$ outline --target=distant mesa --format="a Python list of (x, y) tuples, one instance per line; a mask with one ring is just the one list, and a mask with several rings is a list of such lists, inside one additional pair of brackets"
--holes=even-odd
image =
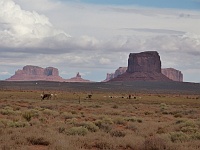
[(128, 67), (120, 67), (114, 72), (116, 73), (107, 73), (107, 77), (106, 78), (103, 82), (106, 82), (122, 74), (126, 72), (127, 68)]
[(183, 76), (182, 72), (173, 68), (164, 68), (161, 70), (162, 74), (163, 74), (169, 78), (170, 79), (174, 81), (183, 82)]
[(44, 68), (36, 66), (28, 65), (26, 66), (24, 66), (22, 70), (17, 70), (14, 75), (7, 79), (5, 80), (8, 81), (49, 81), (66, 82), (91, 82), (88, 80), (82, 79), (80, 74), (78, 73), (76, 77), (69, 79), (63, 79), (63, 78), (59, 76), (59, 72), (57, 68), (51, 67)]
[(51, 67), (44, 68), (36, 66), (26, 65), (28, 66), (24, 66), (22, 70), (18, 70), (14, 73), (16, 74), (12, 76), (9, 78), (5, 80), (8, 81), (36, 81), (40, 80), (49, 81), (56, 81), (63, 82), (64, 80), (63, 78), (59, 76), (59, 72), (57, 68)]
[(107, 77), (105, 81), (173, 81), (171, 80), (178, 81), (176, 80), (181, 81), (184, 79), (182, 78), (181, 80), (181, 75), (180, 70), (178, 75), (177, 71), (178, 73), (178, 70), (172, 69), (165, 70), (166, 73), (164, 74), (161, 70), (161, 63), (159, 54), (155, 51), (146, 51), (148, 52), (134, 53), (130, 53), (128, 61), (128, 67), (122, 67), (118, 68), (112, 76), (109, 76), (109, 74), (107, 74)]

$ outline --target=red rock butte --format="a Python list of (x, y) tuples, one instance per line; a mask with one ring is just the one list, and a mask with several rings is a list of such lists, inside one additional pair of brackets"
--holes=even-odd
[(109, 81), (173, 81), (161, 73), (161, 62), (160, 57), (157, 51), (145, 51), (147, 52), (135, 53), (130, 53), (128, 61), (128, 67), (125, 73), (114, 78)]
[(16, 74), (12, 76), (9, 78), (5, 80), (8, 81), (36, 81), (40, 80), (49, 81), (57, 81), (61, 82), (65, 80), (63, 78), (59, 76), (59, 72), (57, 68), (51, 67), (44, 68), (36, 66), (26, 65), (28, 66), (24, 66), (22, 70), (18, 70), (14, 73)]
[(74, 77), (70, 79), (66, 79), (65, 82), (91, 82), (91, 81), (84, 79), (83, 79), (79, 73), (79, 71), (76, 76), (77, 77)]

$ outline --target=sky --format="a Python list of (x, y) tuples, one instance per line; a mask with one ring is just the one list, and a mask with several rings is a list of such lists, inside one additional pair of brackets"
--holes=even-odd
[(0, 80), (6, 79), (13, 75), (18, 69), (22, 69), (26, 65), (33, 65), (45, 68), (51, 66), (59, 69), (60, 76), (67, 79), (75, 76), (78, 71), (84, 79), (88, 79), (94, 81), (102, 81), (106, 78), (106, 74), (114, 72), (118, 67), (127, 67), (129, 53), (136, 53), (144, 51), (158, 51), (162, 62), (162, 68), (175, 68), (183, 73), (185, 82), (200, 82), (200, 0), (119, 0), (41, 0), (0, 0)]

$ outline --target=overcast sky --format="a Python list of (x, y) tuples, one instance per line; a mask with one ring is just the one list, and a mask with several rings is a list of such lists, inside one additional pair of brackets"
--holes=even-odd
[(70, 78), (76, 75), (79, 71), (83, 78), (95, 81), (103, 81), (106, 77), (106, 73), (110, 73), (115, 71), (119, 67), (127, 66), (129, 52), (130, 53), (154, 50), (159, 52), (161, 59), (163, 68), (167, 68), (171, 67), (180, 70), (184, 75), (184, 81), (191, 82), (200, 82), (200, 0), (100, 0), (7, 0), (0, 0), (0, 80), (4, 80), (14, 74), (16, 70), (21, 69), (26, 65), (34, 65), (42, 67), (47, 67), (51, 66), (59, 69), (60, 75), (64, 78)]

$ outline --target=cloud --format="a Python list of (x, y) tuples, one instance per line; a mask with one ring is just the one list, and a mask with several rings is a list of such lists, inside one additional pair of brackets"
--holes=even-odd
[(171, 30), (167, 29), (155, 29), (141, 28), (125, 28), (121, 30), (133, 30), (139, 32), (148, 32), (152, 33), (165, 34), (173, 34), (171, 35), (176, 34), (182, 35), (186, 33), (182, 31)]
[(46, 38), (54, 38), (59, 35), (63, 35), (67, 37), (71, 37), (70, 36), (61, 30), (54, 28), (52, 24), (50, 23), (48, 18), (44, 15), (41, 15), (34, 11), (33, 12), (22, 10), (20, 6), (15, 3), (11, 0), (2, 0), (0, 3), (0, 11), (1, 9), (0, 16), (0, 39), (1, 41), (0, 46), (3, 47), (33, 47), (36, 45), (40, 46), (40, 40), (42, 40)]

